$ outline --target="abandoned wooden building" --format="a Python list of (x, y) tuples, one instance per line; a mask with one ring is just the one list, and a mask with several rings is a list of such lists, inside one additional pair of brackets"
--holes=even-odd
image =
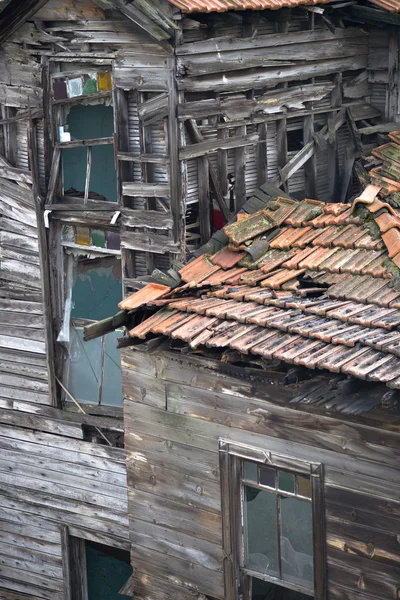
[(303, 600), (395, 600), (400, 594), (400, 470), (399, 368), (400, 166), (400, 5), (396, 0), (0, 0), (0, 600), (113, 600), (134, 595), (139, 600)]

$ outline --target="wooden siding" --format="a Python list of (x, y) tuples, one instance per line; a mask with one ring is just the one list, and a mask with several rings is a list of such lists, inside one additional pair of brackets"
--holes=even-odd
[(82, 440), (82, 427), (77, 424), (49, 420), (49, 429), (58, 430), (59, 435), (40, 431), (41, 423), (38, 419), (36, 430), (19, 427), (15, 424), (6, 425), (4, 416), (0, 415), (0, 597), (5, 600), (15, 600), (25, 594), (32, 600), (64, 600), (65, 579), (63, 573), (65, 557), (62, 552), (62, 531), (65, 526), (70, 535), (129, 551), (127, 509), (126, 470), (123, 450), (94, 444)]
[(173, 598), (177, 584), (183, 589), (224, 599), (220, 481), (218, 438), (228, 439), (308, 461), (323, 462), (325, 482), (329, 599), (366, 599), (385, 600), (394, 597), (400, 583), (400, 555), (397, 538), (400, 521), (400, 475), (398, 471), (400, 436), (396, 431), (385, 431), (362, 424), (286, 408), (284, 389), (256, 374), (240, 379), (222, 373), (213, 361), (184, 357), (166, 352), (146, 353), (137, 349), (122, 349), (124, 377), (126, 447), (128, 480), (128, 497), (133, 563), (136, 567), (136, 593), (139, 600), (156, 599), (160, 584), (153, 576), (165, 581), (164, 598)]

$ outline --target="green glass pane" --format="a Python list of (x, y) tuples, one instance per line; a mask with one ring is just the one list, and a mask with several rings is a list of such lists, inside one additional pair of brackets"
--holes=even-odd
[(290, 493), (295, 493), (295, 476), (289, 473), (283, 471), (279, 471), (278, 476), (279, 486), (279, 490)]
[(281, 539), (282, 579), (297, 584), (305, 588), (313, 589), (313, 537), (312, 514), (312, 503), (294, 498), (280, 497), (281, 533)]
[(312, 493), (310, 477), (296, 476), (297, 482), (297, 494), (304, 497), (311, 498)]
[(244, 461), (243, 464), (243, 468), (242, 472), (243, 474), (243, 478), (249, 481), (257, 482), (257, 464), (252, 462)]
[(277, 526), (276, 494), (254, 488), (249, 486), (244, 486), (244, 523), (245, 545), (245, 566), (250, 569), (263, 573), (277, 576), (279, 568), (278, 553)]
[(276, 481), (276, 473), (275, 469), (268, 467), (260, 467), (260, 484), (263, 485), (273, 488), (277, 487), (276, 486), (275, 479)]
[(105, 231), (99, 230), (92, 230), (91, 234), (92, 240), (92, 245), (98, 247), (105, 248), (106, 246), (106, 240)]
[(98, 89), (96, 80), (91, 78), (88, 78), (84, 85), (83, 94), (85, 95), (89, 95), (95, 93), (97, 93)]

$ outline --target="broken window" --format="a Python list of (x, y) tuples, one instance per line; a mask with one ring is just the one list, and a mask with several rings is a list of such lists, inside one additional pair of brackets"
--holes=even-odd
[[(69, 393), (79, 402), (99, 405), (122, 406), (122, 387), (120, 354), (117, 348), (117, 338), (123, 334), (118, 330), (88, 342), (83, 342), (83, 330), (86, 325), (106, 318), (115, 313), (118, 305), (122, 298), (122, 276), (119, 250), (113, 249), (119, 242), (117, 232), (81, 227), (63, 226), (63, 244), (65, 251), (65, 264), (66, 296), (63, 326), (57, 341), (65, 343), (68, 358), (64, 374), (64, 380)], [(70, 399), (67, 394), (66, 400)]]
[[(293, 584), (305, 591), (313, 592), (313, 533), (310, 476), (297, 476), (293, 473), (251, 463), (243, 462), (242, 467), (242, 487), (244, 530), (244, 567), (250, 571), (281, 580), (285, 584)], [(257, 471), (248, 478), (250, 469)]]
[(252, 448), (231, 442), (220, 441), (222, 491), (225, 499), (223, 503), (225, 520), (231, 524), (229, 529), (231, 533), (226, 550), (237, 557), (232, 574), (232, 585), (239, 586), (238, 593), (245, 600), (259, 600), (269, 598), (276, 600), (305, 600), (311, 597), (326, 599), (325, 580), (325, 544), (322, 514), (322, 465), (308, 463), (292, 458), (282, 457), (258, 448)]
[[(66, 121), (66, 125), (72, 141), (83, 140), (91, 140), (91, 145), (69, 147), (72, 142), (65, 142), (66, 146), (62, 150), (62, 170), (64, 195), (76, 198), (85, 198), (85, 192), (87, 188), (87, 200), (97, 200), (117, 202), (117, 189), (116, 172), (114, 160), (114, 148), (112, 144), (113, 128), (113, 107), (104, 105), (88, 106), (79, 105), (71, 108)], [(99, 145), (98, 141), (109, 141)]]
[(130, 554), (128, 550), (118, 547), (118, 548), (70, 535), (66, 527), (63, 533), (64, 541), (64, 560), (68, 558), (69, 570), (69, 576), (64, 583), (67, 588), (68, 596), (76, 600), (122, 600), (132, 597), (132, 574), (133, 570), (130, 563)]
[(96, 71), (93, 67), (76, 64), (72, 65), (53, 64), (51, 105), (55, 126), (53, 134), (54, 148), (47, 198), (47, 204), (66, 202), (77, 204), (89, 204), (95, 202), (117, 202), (117, 180), (114, 156), (114, 119), (112, 103), (112, 71)]

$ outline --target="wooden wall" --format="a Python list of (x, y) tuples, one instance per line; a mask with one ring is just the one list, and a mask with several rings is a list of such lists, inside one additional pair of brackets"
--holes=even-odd
[(2, 411), (0, 415), (0, 599), (5, 600), (20, 600), (25, 597), (34, 600), (66, 600), (67, 572), (65, 534), (123, 549), (129, 550), (127, 515), (126, 471), (123, 450), (83, 441), (82, 425), (71, 422), (59, 415), (59, 420), (42, 417), (38, 418), (15, 414)]
[(323, 462), (325, 474), (325, 486), (329, 600), (387, 600), (396, 596), (400, 583), (400, 553), (397, 540), (400, 526), (400, 476), (398, 470), (400, 439), (396, 426), (387, 431), (333, 417), (291, 410), (285, 406), (284, 391), (255, 372), (237, 377), (222, 373), (217, 363), (202, 358), (186, 357), (156, 350), (149, 354), (139, 349), (127, 348), (122, 351), (125, 403), (125, 442), (128, 476), (128, 498), (132, 560), (137, 570), (135, 575), (136, 597), (140, 600), (185, 598), (201, 593), (224, 600), (223, 562), (222, 535), (218, 439), (222, 437), (305, 460)]

